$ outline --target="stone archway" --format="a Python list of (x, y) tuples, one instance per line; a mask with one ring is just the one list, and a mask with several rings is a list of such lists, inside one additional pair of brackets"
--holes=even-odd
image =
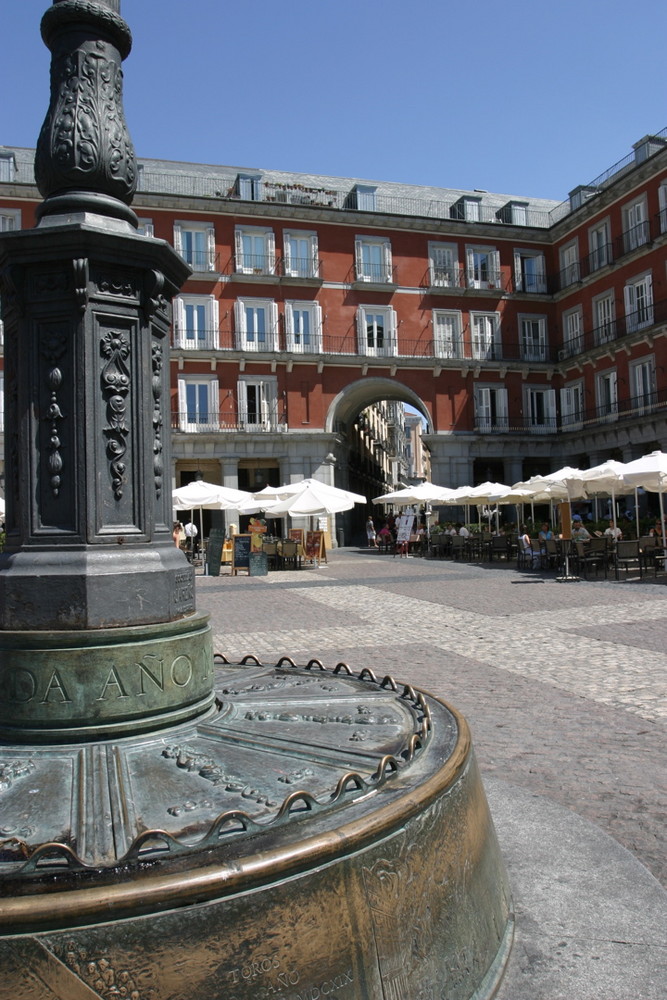
[(328, 410), (325, 422), (325, 430), (331, 434), (346, 428), (354, 417), (367, 406), (384, 399), (398, 400), (414, 407), (426, 420), (428, 431), (432, 426), (431, 416), (425, 404), (414, 390), (392, 378), (380, 377), (365, 377), (348, 384), (333, 400)]

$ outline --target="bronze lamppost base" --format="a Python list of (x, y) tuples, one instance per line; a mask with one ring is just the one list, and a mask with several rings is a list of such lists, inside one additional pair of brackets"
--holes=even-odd
[[(316, 660), (302, 668), (285, 659), (273, 668), (249, 661), (218, 669), (216, 707), (198, 719), (152, 734), (92, 744), (33, 747), (4, 746), (0, 754), (3, 900), (0, 904), (0, 999), (125, 997), (131, 1000), (265, 1000), (320, 1000), (331, 995), (340, 1000), (482, 1000), (494, 994), (512, 941), (512, 918), (505, 874), (464, 718), (438, 700), (365, 671), (354, 677), (345, 664), (326, 672)], [(29, 812), (48, 816), (52, 834), (37, 836)]]

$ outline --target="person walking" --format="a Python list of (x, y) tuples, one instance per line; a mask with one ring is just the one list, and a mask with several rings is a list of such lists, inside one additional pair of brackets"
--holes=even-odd
[(368, 547), (377, 547), (377, 540), (375, 526), (373, 520), (371, 516), (368, 516), (366, 523), (366, 527), (367, 543)]

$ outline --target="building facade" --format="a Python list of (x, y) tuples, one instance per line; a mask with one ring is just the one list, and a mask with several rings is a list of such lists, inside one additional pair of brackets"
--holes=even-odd
[[(611, 457), (626, 460), (667, 443), (667, 269), (667, 131), (642, 139), (627, 156), (590, 184), (575, 188), (566, 202), (318, 176), (142, 159), (134, 206), (143, 233), (171, 243), (193, 269), (173, 310), (171, 367), (174, 486), (201, 475), (209, 481), (250, 489), (311, 476), (371, 495), (372, 482), (387, 486), (387, 462), (370, 462), (362, 411), (388, 400), (408, 404), (422, 415), (432, 481), (451, 487), (491, 479), (510, 483), (567, 464), (586, 466)], [(33, 150), (0, 147), (0, 229), (32, 227), (39, 198), (32, 174)]]

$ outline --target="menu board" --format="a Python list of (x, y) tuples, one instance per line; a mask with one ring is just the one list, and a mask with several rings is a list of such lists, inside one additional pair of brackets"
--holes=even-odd
[(232, 575), (236, 575), (239, 569), (246, 570), (249, 574), (250, 568), (251, 534), (238, 534), (232, 536), (232, 565), (231, 569)]
[(307, 559), (319, 561), (326, 561), (326, 557), (324, 539), (324, 533), (321, 531), (307, 531), (305, 541), (305, 554)]
[(212, 529), (209, 535), (206, 548), (206, 554), (207, 574), (211, 576), (219, 576), (225, 535), (224, 530), (218, 529)]
[(300, 545), (304, 545), (304, 528), (290, 528), (288, 531), (288, 539), (296, 541)]

